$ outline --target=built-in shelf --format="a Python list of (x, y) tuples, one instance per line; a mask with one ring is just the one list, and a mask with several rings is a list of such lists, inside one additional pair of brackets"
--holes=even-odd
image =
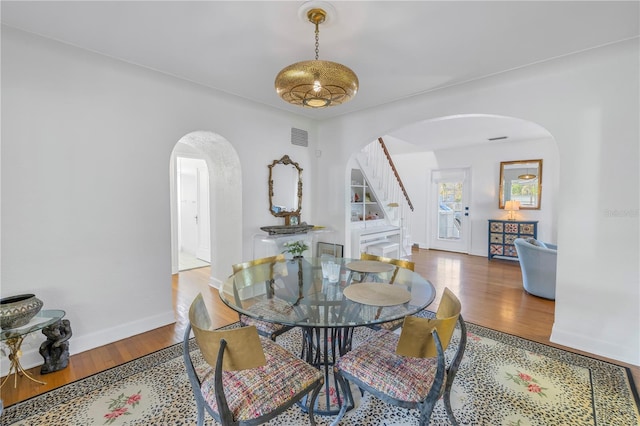
[(351, 191), (350, 195), (351, 207), (351, 222), (362, 222), (384, 220), (384, 211), (380, 206), (373, 193), (369, 188), (369, 184), (363, 175), (360, 169), (352, 169), (351, 174)]
[(400, 233), (400, 227), (390, 225), (385, 218), (384, 210), (366, 178), (360, 169), (353, 168), (351, 172), (350, 198), (351, 212), (352, 257), (359, 258), (362, 252), (380, 255), (387, 257), (398, 257), (399, 253)]

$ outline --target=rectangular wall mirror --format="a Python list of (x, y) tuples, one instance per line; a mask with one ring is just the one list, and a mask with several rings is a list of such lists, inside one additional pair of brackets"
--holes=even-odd
[(500, 167), (499, 204), (499, 209), (504, 209), (506, 201), (520, 201), (519, 209), (524, 210), (539, 210), (541, 202), (542, 178), (542, 159), (526, 160), (501, 162)]

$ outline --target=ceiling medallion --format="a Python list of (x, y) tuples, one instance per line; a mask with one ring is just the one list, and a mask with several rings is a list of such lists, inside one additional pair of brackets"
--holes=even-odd
[(313, 108), (322, 108), (341, 104), (350, 100), (356, 95), (359, 83), (356, 75), (350, 68), (335, 62), (319, 60), (319, 25), (328, 18), (325, 9), (318, 7), (309, 9), (306, 14), (309, 21), (315, 25), (315, 60), (304, 61), (295, 63), (286, 67), (279, 72), (275, 80), (275, 87), (278, 94), (284, 101), (294, 105)]

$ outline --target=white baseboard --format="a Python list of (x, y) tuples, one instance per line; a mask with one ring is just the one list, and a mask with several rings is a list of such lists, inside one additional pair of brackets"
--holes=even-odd
[[(486, 251), (472, 251), (467, 254), (480, 257), (487, 257), (487, 255)], [(419, 249), (423, 249), (427, 250), (431, 249), (429, 245), (425, 243), (414, 242), (414, 244), (417, 244)]]
[[(92, 333), (83, 335), (78, 335), (74, 333), (69, 341), (69, 354), (73, 355), (129, 337), (176, 322), (173, 310), (160, 314), (156, 315)], [(22, 347), (22, 354), (20, 361), (23, 368), (27, 369), (38, 366), (43, 364), (43, 359), (39, 352), (39, 345), (46, 340), (41, 332), (37, 331), (25, 337)], [(0, 357), (0, 375), (4, 376), (8, 373), (10, 366), (10, 362), (6, 356)], [(27, 379), (22, 376), (18, 381)], [(75, 324), (71, 323), (72, 332)], [(14, 378), (9, 378), (10, 382)], [(7, 352), (6, 346), (4, 349)]]
[(472, 251), (468, 254), (475, 256), (482, 257), (487, 257), (487, 252), (485, 251), (475, 251), (477, 252)]
[[(619, 345), (614, 345), (609, 342), (591, 338), (590, 335), (578, 334), (570, 331), (562, 330), (554, 323), (550, 339), (551, 342), (571, 348), (633, 365), (640, 366), (640, 360), (637, 353), (626, 357), (624, 352), (628, 352), (628, 348), (622, 347)], [(635, 360), (632, 356), (636, 356)]]
[(222, 281), (216, 278), (212, 277), (210, 277), (209, 284), (210, 286), (219, 290), (220, 289), (222, 285)]

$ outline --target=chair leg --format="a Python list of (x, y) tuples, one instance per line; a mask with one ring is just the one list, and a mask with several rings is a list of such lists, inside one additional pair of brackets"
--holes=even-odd
[(309, 402), (308, 414), (310, 421), (311, 426), (316, 426), (314, 414), (315, 404), (318, 396), (323, 386), (325, 380), (321, 380), (321, 381), (312, 392), (310, 401)]
[[(342, 418), (343, 418), (349, 405), (354, 406), (355, 404), (352, 396), (348, 388), (350, 383), (341, 375), (337, 369), (334, 369), (334, 375), (339, 385), (342, 389), (344, 397), (341, 408), (338, 414), (333, 421), (330, 426), (337, 426)], [(351, 399), (349, 402), (349, 398)]]
[(456, 419), (453, 413), (451, 405), (450, 396), (450, 392), (445, 392), (444, 396), (443, 397), (444, 403), (448, 418), (453, 426), (459, 426), (459, 424)]
[(419, 426), (428, 426), (430, 423), (430, 419), (433, 411), (437, 402), (437, 398), (436, 400), (428, 401), (420, 408), (420, 413)]
[(460, 339), (457, 351), (447, 371), (447, 379), (443, 396), (443, 398), (447, 415), (452, 425), (457, 426), (460, 425), (455, 418), (451, 405), (450, 396), (451, 391), (458, 369), (460, 365), (466, 348), (467, 338), (467, 333), (466, 324), (461, 314), (458, 319), (458, 326), (460, 330)]
[(201, 404), (197, 404), (197, 426), (203, 426), (204, 424), (204, 408)]

